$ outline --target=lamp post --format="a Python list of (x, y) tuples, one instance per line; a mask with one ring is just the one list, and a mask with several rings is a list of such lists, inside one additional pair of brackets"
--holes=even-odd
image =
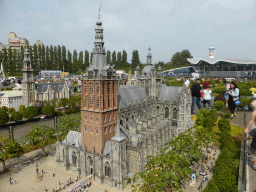
[(36, 161), (36, 178), (39, 182), (40, 180), (39, 173), (38, 169), (37, 158)]

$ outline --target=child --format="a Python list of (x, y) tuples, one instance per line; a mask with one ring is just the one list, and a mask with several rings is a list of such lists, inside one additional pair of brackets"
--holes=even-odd
[(204, 108), (206, 108), (206, 104), (208, 104), (208, 108), (211, 109), (211, 95), (212, 91), (210, 90), (208, 85), (207, 85), (205, 90), (204, 88), (203, 95), (203, 100), (204, 98), (203, 103)]

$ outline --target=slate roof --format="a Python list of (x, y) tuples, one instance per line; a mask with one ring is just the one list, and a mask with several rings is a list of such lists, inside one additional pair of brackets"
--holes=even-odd
[(118, 106), (121, 108), (131, 104), (134, 105), (132, 104), (140, 103), (146, 100), (148, 100), (148, 98), (143, 87), (131, 85), (120, 85), (117, 92), (118, 92), (118, 99), (117, 97)]
[(56, 92), (62, 91), (64, 87), (65, 83), (36, 83), (35, 86), (35, 91), (40, 93), (48, 91), (47, 90), (49, 85), (51, 86), (52, 87), (50, 88)]
[(160, 91), (158, 98), (159, 101), (175, 101), (177, 98), (179, 94), (182, 89), (182, 87), (171, 86), (167, 86), (164, 84), (163, 84)]
[[(70, 146), (81, 147), (81, 132), (71, 131), (70, 130), (66, 138), (66, 139), (63, 140), (62, 143), (67, 144)], [(73, 145), (74, 144), (76, 145)]]
[(210, 64), (215, 64), (219, 62), (225, 62), (237, 64), (256, 64), (256, 60), (248, 59), (223, 59), (219, 58), (221, 59), (215, 58), (188, 58), (187, 60), (192, 64), (197, 64), (201, 62), (199, 61), (203, 61), (206, 62)]
[(126, 138), (122, 132), (121, 133), (120, 127), (118, 122), (116, 131), (115, 136), (110, 140), (112, 140), (120, 142), (126, 139)]
[(146, 65), (143, 69), (141, 73), (141, 75), (145, 75), (146, 72), (146, 76), (149, 76), (151, 73), (151, 68), (155, 68), (156, 67), (152, 64), (146, 64)]

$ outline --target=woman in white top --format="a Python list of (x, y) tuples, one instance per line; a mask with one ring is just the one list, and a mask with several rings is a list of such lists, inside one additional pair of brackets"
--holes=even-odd
[(204, 92), (203, 96), (203, 100), (204, 98), (203, 103), (203, 107), (206, 108), (206, 104), (208, 104), (208, 108), (211, 109), (211, 95), (212, 91), (208, 88), (210, 87), (208, 85), (205, 90), (204, 88), (203, 94)]

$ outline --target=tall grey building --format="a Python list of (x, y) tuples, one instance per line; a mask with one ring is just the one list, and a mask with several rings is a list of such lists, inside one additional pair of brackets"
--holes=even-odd
[[(125, 183), (125, 179), (132, 176), (136, 172), (142, 171), (148, 162), (147, 155), (158, 155), (166, 142), (180, 133), (191, 127), (190, 113), (191, 105), (191, 95), (186, 87), (168, 87), (161, 82), (161, 68), (156, 70), (152, 63), (152, 54), (147, 54), (147, 63), (145, 67), (137, 77), (138, 85), (121, 85), (117, 87), (117, 81), (115, 71), (111, 66), (107, 65), (104, 46), (102, 22), (100, 20), (96, 23), (95, 36), (95, 43), (92, 64), (88, 67), (87, 72), (82, 78), (81, 130), (80, 132), (70, 131), (65, 139), (57, 144), (56, 151), (56, 164), (63, 167), (67, 170), (71, 170), (76, 171), (77, 175), (90, 176), (101, 184), (106, 183), (112, 186), (122, 189)], [(141, 71), (138, 66), (137, 71)]]

